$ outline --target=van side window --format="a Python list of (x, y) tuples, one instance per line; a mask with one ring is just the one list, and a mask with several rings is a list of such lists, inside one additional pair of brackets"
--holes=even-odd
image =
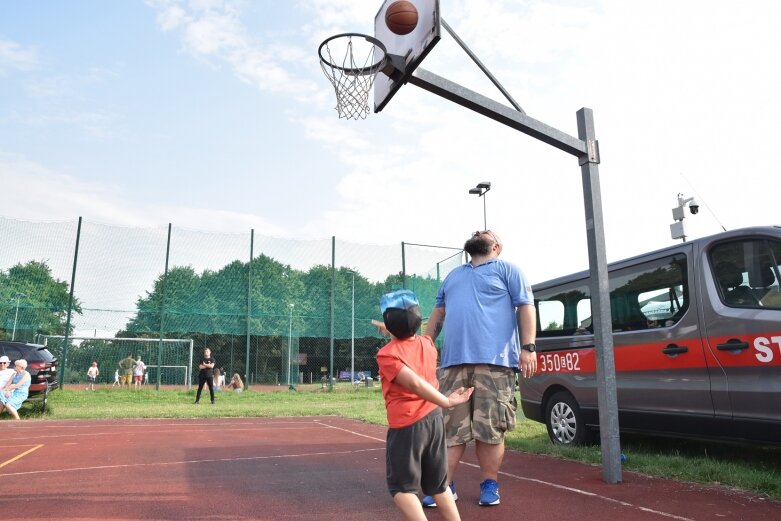
[(686, 257), (682, 253), (611, 272), (609, 276), (613, 332), (629, 331), (671, 326), (678, 322), (688, 308), (689, 298)]
[(746, 239), (721, 243), (713, 247), (709, 253), (709, 259), (713, 275), (722, 302), (728, 306), (732, 307), (781, 309), (781, 293), (779, 289), (781, 253), (781, 242), (763, 239)]
[(558, 287), (542, 291), (535, 292), (535, 302), (537, 309), (538, 330), (537, 337), (548, 337), (565, 336), (577, 334), (586, 334), (593, 331), (591, 323), (591, 307), (588, 287), (583, 281), (564, 288)]

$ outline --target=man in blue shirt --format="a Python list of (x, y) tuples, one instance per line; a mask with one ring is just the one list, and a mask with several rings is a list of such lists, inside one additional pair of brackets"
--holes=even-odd
[[(425, 333), (435, 340), (444, 327), (444, 343), (441, 354), (440, 391), (446, 395), (459, 387), (475, 387), (471, 401), (445, 411), (446, 432), (448, 449), (448, 474), (451, 488), (455, 494), (454, 475), (468, 442), (474, 440), (482, 477), (479, 504), (485, 506), (498, 505), (500, 501), (497, 478), (504, 455), (504, 433), (514, 428), (516, 410), (515, 385), (516, 373), (520, 371), (524, 377), (531, 377), (537, 369), (536, 338), (536, 315), (531, 287), (520, 269), (513, 264), (497, 259), (503, 249), (499, 237), (489, 230), (475, 232), (463, 247), (471, 257), (471, 261), (450, 272), (441, 285)], [(437, 506), (432, 497), (426, 496), (422, 501), (424, 506)]]

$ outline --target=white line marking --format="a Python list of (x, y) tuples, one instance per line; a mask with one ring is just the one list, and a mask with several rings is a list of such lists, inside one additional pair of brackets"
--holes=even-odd
[(324, 452), (320, 452), (267, 456), (229, 458), (194, 460), (187, 460), (167, 462), (161, 462), (130, 464), (124, 464), (58, 469), (54, 469), (9, 473), (0, 473), (0, 476), (11, 476), (51, 474), (81, 471), (90, 471), (108, 469), (133, 468), (195, 464), (223, 462), (251, 461), (277, 459), (309, 457), (314, 456), (325, 456), (351, 454), (384, 450), (384, 447), (377, 448), (363, 449), (348, 451)]
[[(692, 519), (669, 513), (648, 508), (624, 501), (604, 496), (599, 494), (576, 488), (566, 486), (533, 478), (529, 478), (501, 471), (498, 474), (522, 481), (531, 482), (570, 492), (586, 496), (627, 507), (637, 509), (641, 511), (658, 515), (668, 518), (683, 521), (696, 521)], [(479, 469), (479, 465), (471, 463), (460, 462), (462, 464)]]
[[(181, 465), (220, 462), (245, 461), (351, 454), (384, 450), (385, 447), (347, 451), (248, 457), (149, 463), (86, 467), (79, 467), (67, 469), (54, 469), (0, 474), (0, 476), (9, 476), (47, 474), (107, 469)], [(683, 517), (641, 506), (580, 489), (500, 471), (499, 474), (522, 481), (530, 482), (601, 500), (679, 521), (695, 521), (690, 518)], [(375, 441), (385, 443), (385, 439), (374, 437), (345, 428), (332, 425), (317, 420), (301, 421), (271, 421), (255, 422), (232, 422), (226, 425), (239, 425), (243, 428), (230, 428), (235, 431), (254, 430), (272, 426), (275, 430), (284, 429), (293, 429), (303, 426), (316, 426), (341, 431)], [(156, 424), (155, 427), (166, 426), (178, 426), (175, 430), (164, 429), (151, 431), (146, 429), (145, 433), (185, 432), (193, 430), (203, 432), (202, 427), (214, 426), (224, 432), (225, 423), (203, 422), (205, 423), (174, 423)], [(116, 435), (116, 432), (103, 432), (99, 433), (80, 433), (36, 436), (36, 438), (48, 438), (82, 436)], [(120, 429), (131, 427), (141, 427), (149, 429), (149, 423), (100, 425), (100, 428), (112, 427)], [(56, 426), (56, 428), (69, 427), (84, 429), (85, 424), (70, 426)], [(462, 461), (461, 464), (479, 469), (479, 465)], [(181, 425), (188, 427), (200, 427), (202, 428), (182, 430)], [(87, 428), (96, 426), (86, 424)], [(24, 437), (26, 441), (32, 437)]]
[[(25, 440), (80, 437), (115, 436), (122, 434), (133, 434), (131, 433), (103, 432), (84, 432), (80, 433), (68, 433), (32, 436), (6, 437), (5, 440)], [(283, 430), (300, 430), (300, 427), (280, 427), (276, 425), (265, 424), (256, 426), (247, 426), (243, 428), (223, 428), (216, 426), (220, 432), (231, 431), (257, 431), (265, 428), (276, 431)], [(178, 429), (145, 430), (144, 434), (178, 433), (187, 432), (197, 432), (205, 434), (210, 434), (202, 428), (194, 429), (188, 429), (176, 428)], [(305, 425), (311, 428), (313, 426), (324, 426), (314, 422)], [(186, 424), (187, 427), (195, 427), (198, 425)]]
[(335, 426), (326, 424), (320, 424), (319, 422), (315, 422), (324, 427), (349, 433), (358, 436), (385, 443), (385, 439), (378, 438), (364, 434), (340, 427)]
[[(540, 480), (533, 478), (529, 478), (505, 472), (500, 471), (499, 474), (519, 480), (531, 482), (555, 488), (617, 504), (642, 511), (681, 521), (695, 521), (691, 519), (637, 505), (583, 490)], [(360, 433), (344, 428), (325, 424), (321, 424), (327, 427), (377, 441), (385, 442), (385, 440)], [(479, 465), (463, 462), (462, 464), (479, 469)]]

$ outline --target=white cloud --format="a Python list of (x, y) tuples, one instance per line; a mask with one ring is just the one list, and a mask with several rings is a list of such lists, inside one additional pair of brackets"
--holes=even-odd
[[(358, 122), (339, 120), (334, 110), (334, 92), (317, 65), (316, 48), (326, 36), (345, 31), (371, 32), (380, 0), (303, 0), (275, 3), (274, 16), (296, 18), (296, 26), (258, 22), (264, 28), (256, 31), (247, 2), (213, 1), (156, 1), (147, 2), (156, 9), (159, 28), (179, 40), (187, 55), (215, 66), (215, 74), (229, 74), (269, 94), (284, 107), (286, 132), (297, 132), (309, 139), (308, 147), (280, 150), (280, 155), (306, 154), (320, 161), (310, 175), (327, 179), (338, 189), (323, 214), (294, 230), (255, 215), (189, 208), (179, 203), (163, 205), (123, 203), (123, 187), (88, 184), (21, 159), (0, 161), (0, 177), (12, 193), (52, 193), (52, 202), (42, 202), (44, 214), (71, 218), (77, 212), (98, 221), (132, 225), (169, 222), (174, 211), (195, 228), (233, 230), (251, 227), (290, 237), (340, 237), (355, 241), (389, 244), (401, 241), (458, 245), (483, 223), (483, 202), (487, 208), (487, 224), (505, 238), (505, 256), (521, 264), (535, 281), (586, 268), (585, 229), (580, 171), (575, 159), (529, 137), (408, 83), (382, 113)], [(583, 106), (593, 108), (602, 156), (600, 167), (608, 254), (610, 261), (672, 244), (668, 228), (678, 192), (699, 193), (704, 204), (700, 214), (688, 219), (692, 237), (720, 231), (719, 221), (729, 228), (780, 221), (775, 203), (779, 174), (772, 145), (780, 139), (779, 75), (773, 68), (781, 59), (781, 36), (774, 24), (781, 16), (781, 3), (760, 1), (738, 11), (727, 1), (638, 3), (611, 0), (597, 1), (442, 0), (443, 16), (532, 117), (576, 136), (575, 112)], [(447, 33), (422, 65), (428, 70), (507, 105), (502, 96)], [(304, 186), (291, 188), (291, 206), (325, 199)], [(8, 203), (2, 214), (34, 218), (33, 207), (20, 199)], [(466, 192), (479, 181), (492, 181), (493, 187), (483, 200)], [(40, 111), (36, 117), (65, 121), (75, 114)], [(108, 112), (91, 116), (96, 130), (116, 115)], [(39, 83), (40, 93), (51, 92), (51, 87)], [(18, 63), (34, 64), (34, 54)], [(12, 178), (22, 173), (31, 184)], [(109, 205), (88, 204), (105, 198)], [(10, 62), (0, 56), (0, 70)], [(164, 123), (152, 132), (166, 132)]]
[(16, 112), (9, 118), (23, 125), (34, 127), (54, 127), (58, 126), (76, 128), (84, 135), (94, 139), (103, 140), (115, 139), (119, 136), (118, 125), (121, 120), (121, 116), (108, 110), (100, 111), (76, 111), (69, 108), (46, 108), (46, 110), (41, 110), (22, 112)]
[(99, 68), (93, 68), (82, 74), (54, 74), (36, 78), (30, 79), (25, 83), (26, 90), (30, 96), (37, 97), (81, 97), (85, 88), (104, 84), (119, 77), (117, 73), (111, 70)]
[(161, 0), (147, 3), (158, 10), (157, 22), (164, 31), (181, 30), (183, 44), (186, 50), (201, 59), (215, 60), (229, 64), (233, 72), (242, 80), (265, 90), (303, 97), (311, 94), (316, 89), (310, 80), (298, 77), (286, 67), (291, 63), (290, 56), (302, 56), (298, 50), (274, 43), (265, 43), (249, 37), (242, 22), (241, 2), (219, 1), (192, 1), (184, 5)]
[(33, 49), (24, 47), (18, 43), (13, 41), (0, 38), (0, 74), (5, 69), (13, 69), (25, 71), (34, 69), (38, 63), (37, 54)]
[(0, 214), (18, 219), (41, 220), (41, 216), (46, 216), (44, 220), (67, 221), (79, 216), (94, 223), (103, 223), (127, 226), (153, 227), (173, 220), (194, 229), (229, 232), (257, 229), (263, 230), (264, 234), (284, 236), (292, 232), (260, 216), (244, 212), (193, 207), (176, 203), (160, 204), (156, 202), (141, 203), (128, 200), (126, 187), (119, 184), (107, 184), (103, 182), (88, 182), (64, 173), (53, 171), (35, 162), (20, 157), (0, 154), (0, 183), (4, 188), (5, 193), (19, 194), (19, 197), (5, 198)]

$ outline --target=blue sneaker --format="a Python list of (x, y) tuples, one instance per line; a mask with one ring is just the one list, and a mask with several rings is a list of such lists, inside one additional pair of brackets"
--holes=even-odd
[[(432, 508), (437, 506), (435, 501), (433, 497), (427, 495), (422, 498), (421, 503), (423, 507)], [(451, 482), (449, 486), (453, 495), (454, 500), (458, 499), (454, 482)]]
[(480, 485), (480, 494), (479, 505), (484, 506), (498, 505), (500, 503), (499, 488), (497, 481), (490, 479), (485, 479)]

